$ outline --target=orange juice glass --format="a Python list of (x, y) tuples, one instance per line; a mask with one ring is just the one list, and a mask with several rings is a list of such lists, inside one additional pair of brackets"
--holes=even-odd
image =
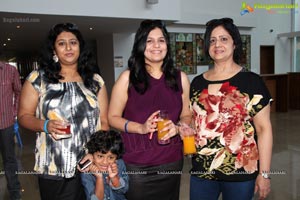
[(162, 120), (164, 121), (159, 121), (157, 122), (157, 126), (158, 132), (157, 130), (158, 142), (160, 144), (166, 144), (170, 143), (170, 139), (166, 140), (161, 140), (162, 137), (168, 133), (168, 131), (163, 131), (161, 130), (165, 127), (164, 123), (165, 123), (169, 120)]
[(165, 127), (165, 123), (170, 119), (168, 119), (168, 115), (167, 112), (162, 110), (161, 112), (160, 110), (159, 117), (160, 119), (157, 123), (157, 131), (158, 143), (161, 144), (168, 144), (170, 143), (170, 139), (164, 140), (160, 139), (163, 138), (168, 132), (168, 130), (164, 131), (161, 130)]
[(195, 153), (196, 153), (195, 140), (195, 136), (193, 135), (187, 135), (183, 137), (183, 146), (184, 144), (183, 149), (184, 155), (191, 155)]
[(186, 155), (190, 156), (196, 153), (195, 138), (195, 131), (192, 125), (188, 125), (184, 123), (179, 123), (179, 131), (183, 141), (183, 154)]

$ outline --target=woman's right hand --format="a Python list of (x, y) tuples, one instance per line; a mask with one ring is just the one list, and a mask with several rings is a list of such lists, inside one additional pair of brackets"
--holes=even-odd
[(158, 115), (160, 111), (158, 110), (151, 114), (145, 122), (146, 123), (142, 124), (141, 129), (141, 134), (149, 134), (147, 133), (153, 134), (153, 132), (157, 131), (157, 127)]
[(47, 123), (47, 128), (48, 132), (55, 140), (59, 140), (60, 139), (59, 135), (64, 135), (67, 133), (61, 129), (63, 129), (67, 128), (66, 127), (65, 123), (64, 121), (56, 120), (49, 120), (48, 125)]

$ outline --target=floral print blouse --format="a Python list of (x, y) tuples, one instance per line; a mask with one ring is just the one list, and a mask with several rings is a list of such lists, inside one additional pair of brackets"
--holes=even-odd
[[(84, 153), (84, 147), (91, 135), (96, 131), (101, 129), (99, 104), (98, 103), (96, 92), (93, 92), (86, 88), (82, 82), (72, 82), (46, 83), (43, 79), (43, 71), (34, 71), (26, 78), (40, 95), (36, 112), (36, 116), (41, 119), (62, 119), (67, 120), (71, 125), (71, 131), (72, 137), (58, 140), (53, 139), (50, 134), (46, 134), (45, 132), (37, 132), (35, 155), (35, 163), (34, 170), (41, 175), (50, 178), (58, 179), (63, 177), (68, 178), (73, 177), (76, 170), (76, 166), (78, 161)], [(94, 79), (101, 90), (104, 83), (103, 79), (98, 74), (94, 74)]]
[[(252, 72), (246, 72), (242, 70), (231, 78), (226, 80), (214, 81), (209, 81), (204, 78), (202, 74), (198, 76), (192, 81), (190, 93), (191, 107), (195, 124), (197, 154), (193, 157), (191, 174), (202, 178), (227, 181), (245, 181), (253, 179), (257, 176), (258, 170), (258, 157), (257, 137), (253, 121), (253, 117), (271, 101), (271, 97), (263, 81), (260, 76)], [(221, 86), (216, 95), (207, 93), (209, 84), (220, 84)]]

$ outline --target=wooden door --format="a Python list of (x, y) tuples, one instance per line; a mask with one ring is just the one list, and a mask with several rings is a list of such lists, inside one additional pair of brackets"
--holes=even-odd
[(274, 46), (260, 46), (260, 74), (274, 74)]

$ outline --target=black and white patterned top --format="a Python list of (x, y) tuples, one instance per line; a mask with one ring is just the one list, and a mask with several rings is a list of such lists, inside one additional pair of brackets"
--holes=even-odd
[[(58, 117), (62, 117), (71, 123), (71, 131), (72, 137), (60, 140), (56, 140), (44, 132), (37, 132), (35, 155), (35, 163), (34, 170), (39, 174), (46, 176), (62, 177), (69, 178), (74, 176), (76, 169), (76, 165), (84, 151), (84, 147), (91, 135), (96, 131), (101, 129), (99, 103), (98, 105), (97, 95), (85, 87), (83, 82), (70, 82), (48, 83), (43, 80), (43, 71), (33, 71), (27, 78), (27, 79), (39, 93), (39, 99), (36, 112), (36, 116), (41, 119), (57, 119)], [(94, 74), (94, 81), (98, 83), (100, 90), (104, 83), (103, 79), (98, 74)]]

